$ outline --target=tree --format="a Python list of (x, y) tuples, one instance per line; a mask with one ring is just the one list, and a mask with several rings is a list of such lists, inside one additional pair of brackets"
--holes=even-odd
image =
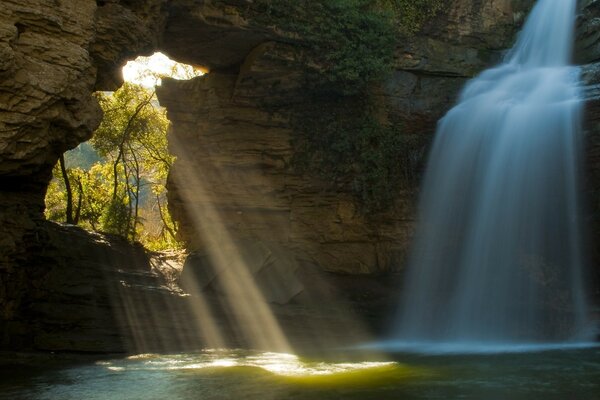
[(140, 204), (143, 186), (164, 186), (167, 172), (172, 162), (172, 158), (167, 151), (166, 132), (168, 124), (164, 110), (158, 108), (154, 92), (137, 85), (126, 83), (118, 91), (112, 94), (98, 93), (98, 99), (106, 115), (92, 140), (92, 144), (100, 154), (112, 163), (112, 194), (108, 212), (103, 222), (103, 229), (134, 239), (138, 232), (138, 225), (142, 222), (140, 216)]
[[(87, 228), (117, 234), (132, 240), (142, 240), (155, 249), (176, 246), (175, 228), (166, 208), (166, 177), (174, 158), (168, 153), (166, 133), (168, 125), (165, 110), (159, 107), (154, 91), (126, 82), (119, 90), (113, 93), (98, 93), (97, 97), (105, 115), (103, 120), (90, 142), (93, 154), (88, 150), (77, 149), (77, 159), (68, 152), (54, 170), (55, 178), (48, 189), (46, 214), (49, 219), (79, 224)], [(98, 159), (90, 165), (80, 158), (82, 154), (93, 159), (96, 152)], [(146, 231), (144, 224), (148, 224), (152, 232)], [(78, 165), (70, 165), (70, 161), (77, 161)]]
[(66, 223), (70, 224), (74, 224), (73, 211), (73, 197), (70, 182), (67, 171), (65, 166), (65, 162), (64, 155), (61, 155), (59, 159), (59, 163), (65, 187), (66, 199)]

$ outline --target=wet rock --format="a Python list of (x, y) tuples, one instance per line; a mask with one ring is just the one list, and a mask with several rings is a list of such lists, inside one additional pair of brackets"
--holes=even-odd
[[(156, 264), (156, 257), (142, 248), (115, 237), (88, 232), (76, 227), (47, 222), (30, 228), (26, 236), (28, 240), (17, 269), (0, 269), (0, 348), (55, 351), (96, 352), (128, 352), (166, 350), (171, 337), (162, 335), (159, 331), (170, 329), (180, 316), (173, 315), (172, 310), (177, 310), (183, 315), (188, 311), (181, 292), (174, 289)], [(184, 335), (194, 332), (179, 332)]]
[[(588, 211), (586, 218), (588, 229), (592, 236), (591, 243), (598, 243), (600, 239), (600, 108), (600, 54), (600, 44), (597, 30), (600, 19), (600, 2), (593, 0), (586, 0), (581, 2), (581, 13), (579, 14), (576, 35), (576, 61), (583, 64), (582, 75), (584, 85), (583, 94), (586, 100), (584, 126), (586, 134), (584, 143), (586, 156), (585, 161), (587, 197)], [(591, 260), (594, 267), (590, 275), (590, 287), (598, 288), (600, 284), (600, 248), (596, 245), (590, 245)], [(597, 291), (591, 295), (600, 302), (600, 295)]]
[(267, 244), (255, 241), (238, 241), (238, 242), (223, 246), (213, 250), (234, 256), (224, 258), (228, 261), (225, 265), (210, 257), (210, 253), (196, 252), (191, 253), (187, 258), (179, 281), (182, 288), (193, 295), (212, 289), (227, 296), (229, 289), (227, 279), (239, 280), (242, 285), (250, 284), (242, 279), (241, 274), (251, 277), (251, 284), (255, 284), (267, 303), (286, 304), (304, 290), (304, 284), (296, 277), (297, 264), (294, 259), (287, 258), (287, 251), (280, 249), (272, 248)]
[(584, 64), (600, 60), (600, 3), (596, 0), (585, 0), (580, 3), (581, 11), (577, 23), (575, 58), (577, 63)]

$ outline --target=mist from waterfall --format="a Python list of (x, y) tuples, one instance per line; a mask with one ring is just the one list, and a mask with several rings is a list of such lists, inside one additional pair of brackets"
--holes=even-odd
[(502, 64), (484, 72), (467, 84), (456, 105), (439, 123), (424, 182), (416, 240), (406, 279), (401, 310), (394, 337), (404, 343), (444, 343), (471, 346), (580, 340), (588, 328), (588, 308), (583, 286), (582, 223), (580, 215), (581, 135), (582, 100), (580, 95), (578, 67), (569, 66), (574, 38), (576, 0), (538, 0), (514, 46)]

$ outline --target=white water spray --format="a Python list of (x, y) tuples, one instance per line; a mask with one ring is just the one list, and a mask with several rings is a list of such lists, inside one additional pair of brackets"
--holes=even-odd
[(580, 212), (580, 147), (582, 102), (579, 91), (579, 70), (569, 65), (572, 49), (576, 0), (540, 0), (532, 11), (515, 46), (507, 55), (502, 65), (484, 72), (466, 86), (457, 104), (440, 122), (425, 178), (421, 202), (420, 224), (404, 291), (403, 305), (395, 336), (401, 341), (414, 343), (493, 344), (534, 343), (571, 340), (586, 330), (588, 312), (582, 281), (583, 263)]

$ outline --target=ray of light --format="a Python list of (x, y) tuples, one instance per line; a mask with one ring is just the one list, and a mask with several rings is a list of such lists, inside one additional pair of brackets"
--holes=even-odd
[[(193, 170), (182, 162), (186, 157), (182, 156), (178, 162), (178, 168), (172, 171), (172, 175), (184, 202), (187, 214), (192, 221), (196, 230), (201, 236), (212, 264), (219, 272), (219, 284), (225, 294), (225, 298), (235, 320), (237, 332), (244, 337), (252, 347), (259, 349), (267, 349), (279, 351), (290, 351), (290, 346), (283, 332), (256, 283), (247, 263), (244, 259), (220, 214), (209, 198), (199, 202), (195, 190), (199, 189), (203, 193), (209, 193), (205, 188), (201, 173)], [(175, 154), (189, 156), (185, 144), (180, 142), (177, 138), (171, 137), (171, 143), (175, 150)]]

